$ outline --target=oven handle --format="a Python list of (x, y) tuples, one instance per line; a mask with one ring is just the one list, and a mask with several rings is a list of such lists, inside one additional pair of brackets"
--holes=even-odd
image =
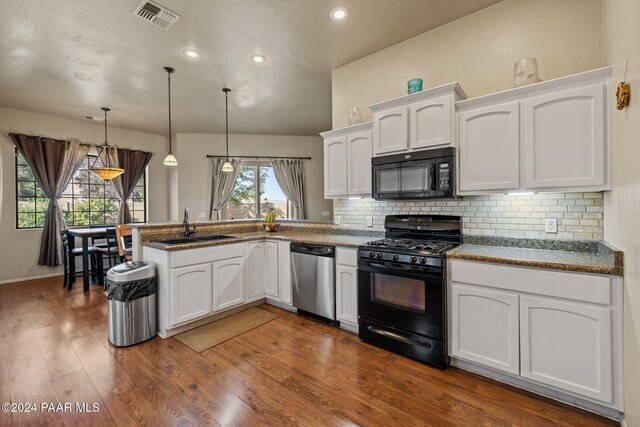
[(379, 273), (393, 275), (393, 272), (416, 274), (425, 274), (435, 276), (439, 276), (443, 274), (443, 269), (439, 269), (416, 265), (386, 264), (369, 261), (360, 260), (358, 264), (358, 269), (367, 272)]
[(372, 326), (368, 326), (367, 329), (372, 332), (407, 344), (417, 346), (423, 347), (431, 350), (432, 345), (430, 343), (426, 343), (421, 341), (402, 336), (393, 332), (385, 330)]

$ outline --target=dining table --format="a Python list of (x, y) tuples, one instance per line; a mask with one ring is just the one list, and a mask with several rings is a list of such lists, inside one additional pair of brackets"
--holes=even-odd
[(82, 255), (83, 277), (83, 289), (85, 293), (90, 290), (90, 272), (91, 268), (89, 258), (89, 239), (102, 239), (107, 237), (107, 227), (92, 227), (88, 228), (69, 228), (69, 234), (74, 237), (81, 238), (82, 244)]

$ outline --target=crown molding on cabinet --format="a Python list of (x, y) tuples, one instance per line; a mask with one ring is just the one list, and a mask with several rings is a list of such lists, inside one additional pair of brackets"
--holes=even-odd
[(612, 67), (609, 66), (568, 76), (564, 76), (554, 79), (540, 82), (517, 88), (510, 89), (456, 102), (455, 107), (457, 112), (469, 108), (489, 103), (493, 103), (501, 100), (524, 96), (533, 93), (538, 93), (547, 90), (559, 88), (565, 89), (569, 88), (574, 84), (581, 84), (587, 81), (611, 76), (612, 71)]
[(370, 120), (369, 122), (362, 123), (341, 128), (333, 130), (326, 131), (319, 134), (324, 138), (331, 138), (350, 134), (358, 132), (366, 131), (372, 129), (373, 124)]
[(447, 94), (453, 91), (455, 95), (455, 100), (458, 101), (466, 99), (467, 95), (462, 88), (457, 82), (453, 82), (444, 85), (428, 89), (412, 94), (384, 101), (370, 105), (369, 108), (374, 112), (388, 109), (403, 106), (426, 99), (443, 94)]

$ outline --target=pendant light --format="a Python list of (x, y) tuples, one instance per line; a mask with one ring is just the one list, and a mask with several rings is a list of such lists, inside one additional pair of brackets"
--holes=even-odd
[(163, 162), (164, 165), (169, 166), (177, 166), (177, 160), (172, 152), (172, 131), (171, 108), (171, 74), (176, 70), (170, 67), (164, 67), (164, 69), (167, 73), (168, 81), (168, 103), (169, 133), (169, 151)]
[(228, 117), (228, 94), (231, 90), (228, 88), (223, 88), (222, 91), (225, 92), (225, 106), (226, 128), (226, 160), (223, 165), (222, 170), (224, 172), (233, 172), (233, 167), (229, 159), (229, 140)]
[[(114, 178), (124, 173), (124, 169), (111, 166), (111, 160), (110, 162), (111, 155), (109, 151), (107, 132), (107, 112), (111, 110), (105, 106), (101, 108), (104, 112), (104, 116), (105, 138), (104, 143), (101, 147), (96, 159), (88, 170), (98, 177), (106, 181), (110, 181)], [(96, 166), (97, 163), (104, 151), (105, 154), (106, 164), (102, 166)]]

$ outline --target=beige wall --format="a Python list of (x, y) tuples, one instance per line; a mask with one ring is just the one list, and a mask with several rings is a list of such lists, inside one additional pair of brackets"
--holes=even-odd
[[(15, 230), (15, 186), (14, 145), (6, 135), (9, 131), (58, 138), (72, 138), (100, 145), (104, 139), (103, 124), (77, 120), (73, 120), (42, 114), (4, 108), (0, 108), (0, 160), (2, 166), (0, 204), (0, 283), (59, 273), (61, 268), (51, 268), (37, 265), (41, 233), (41, 229)], [(148, 169), (148, 209), (149, 219), (153, 221), (165, 220), (168, 216), (167, 171), (162, 162), (168, 146), (166, 136), (156, 135), (117, 128), (115, 118), (109, 128), (109, 139), (111, 144), (125, 148), (134, 148), (154, 153)]]
[[(324, 199), (323, 186), (323, 146), (321, 137), (260, 135), (230, 135), (229, 150), (232, 155), (281, 156), (309, 156), (313, 159), (304, 161), (307, 218), (317, 220), (332, 220), (332, 201)], [(177, 202), (172, 203), (171, 216), (173, 220), (181, 218), (184, 208), (188, 206), (193, 220), (201, 213), (208, 214), (210, 198), (210, 179), (211, 167), (206, 155), (225, 155), (225, 134), (200, 134), (178, 133), (176, 137), (176, 147), (175, 152), (178, 160), (177, 179)], [(322, 216), (322, 211), (328, 211), (330, 215)]]
[(630, 427), (640, 426), (640, 226), (640, 136), (640, 27), (637, 22), (640, 12), (640, 0), (506, 0), (500, 3), (337, 69), (333, 71), (333, 128), (346, 126), (349, 106), (361, 106), (366, 120), (371, 118), (368, 104), (404, 95), (406, 79), (422, 76), (427, 88), (457, 80), (470, 97), (510, 88), (512, 84), (512, 65), (519, 58), (533, 56), (538, 58), (541, 77), (545, 80), (608, 65), (614, 66), (613, 81), (615, 85), (624, 78), (624, 60), (629, 59), (628, 79), (632, 87), (631, 106), (623, 112), (613, 109), (612, 120), (613, 160), (613, 190), (604, 194), (604, 238), (624, 251), (625, 264), (624, 283), (624, 378), (625, 422)]
[(627, 80), (630, 82), (632, 93), (630, 106), (624, 111), (613, 110), (612, 118), (613, 144), (613, 191), (605, 193), (605, 239), (624, 251), (625, 272), (624, 311), (624, 375), (625, 419), (628, 426), (640, 426), (640, 225), (640, 48), (640, 27), (637, 22), (640, 15), (640, 0), (604, 0), (603, 5), (603, 17), (602, 36), (603, 58), (605, 63), (614, 65), (613, 81), (615, 85), (624, 79), (624, 61), (628, 58), (629, 64)]
[(365, 120), (371, 120), (370, 104), (406, 94), (406, 81), (415, 77), (423, 78), (425, 89), (458, 80), (469, 98), (511, 88), (514, 62), (525, 57), (537, 57), (541, 78), (546, 80), (595, 68), (601, 66), (600, 35), (601, 0), (506, 0), (487, 8), (341, 67), (333, 71), (332, 80), (333, 129), (347, 125), (349, 107), (358, 106), (362, 109)]

